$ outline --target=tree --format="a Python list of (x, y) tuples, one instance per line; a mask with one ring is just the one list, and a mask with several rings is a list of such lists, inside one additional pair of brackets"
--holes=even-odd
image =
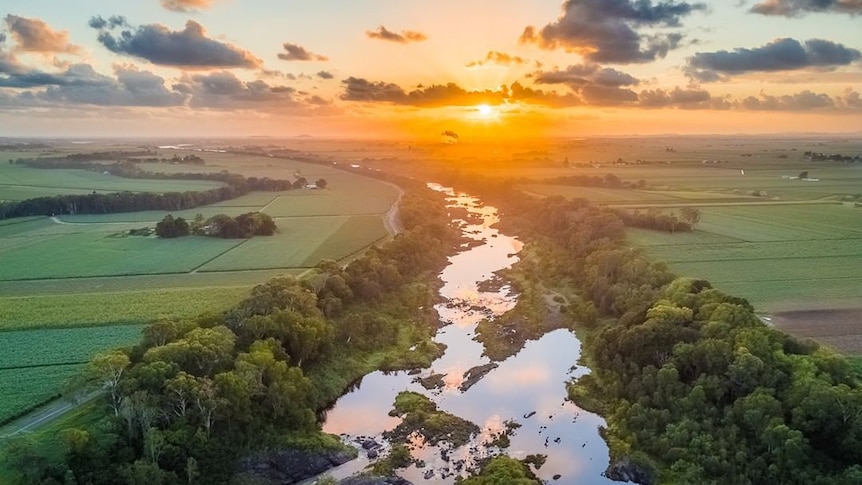
[(119, 350), (115, 350), (110, 352), (99, 354), (90, 362), (88, 371), (91, 379), (102, 386), (106, 390), (110, 393), (111, 403), (115, 416), (119, 416), (120, 406), (122, 395), (120, 384), (121, 377), (130, 363), (129, 356)]
[(327, 187), (328, 183), (325, 179), (321, 178), (315, 182), (315, 184), (316, 186), (321, 189), (325, 189)]
[(691, 207), (683, 207), (681, 210), (681, 215), (682, 219), (693, 227), (696, 224), (700, 221), (702, 213), (699, 209)]
[(188, 222), (183, 217), (174, 218), (171, 214), (167, 214), (158, 224), (157, 222), (155, 231), (158, 236), (164, 238), (172, 238), (188, 236), (190, 230)]

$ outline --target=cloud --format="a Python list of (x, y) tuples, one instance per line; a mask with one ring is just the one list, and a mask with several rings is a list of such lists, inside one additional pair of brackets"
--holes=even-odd
[(467, 64), (466, 67), (479, 67), (489, 65), (509, 66), (514, 65), (521, 65), (526, 63), (526, 60), (518, 56), (513, 56), (502, 52), (494, 51), (489, 51), (484, 59), (477, 61), (473, 61)]
[(572, 106), (581, 104), (581, 100), (569, 94), (560, 95), (553, 91), (544, 91), (525, 87), (516, 82), (509, 86), (502, 86), (496, 90), (482, 90), (468, 91), (454, 83), (443, 85), (420, 86), (409, 93), (395, 83), (373, 82), (361, 78), (351, 77), (341, 82), (345, 89), (340, 98), (347, 101), (382, 103), (424, 107), (461, 106), (474, 106), (482, 104), (496, 105), (519, 101), (525, 103), (555, 107)]
[(564, 84), (582, 98), (584, 104), (597, 105), (617, 105), (636, 102), (638, 98), (637, 94), (627, 87), (639, 84), (640, 80), (626, 73), (610, 68), (603, 68), (599, 65), (590, 63), (570, 66), (563, 71), (558, 70), (550, 71), (539, 71), (531, 75), (537, 84)]
[(184, 13), (195, 12), (199, 9), (210, 7), (211, 3), (210, 0), (161, 0), (161, 5), (165, 8), (172, 11)]
[(840, 44), (820, 39), (807, 40), (802, 44), (797, 40), (789, 38), (780, 38), (764, 46), (751, 49), (745, 48), (738, 48), (731, 52), (724, 50), (715, 52), (697, 53), (688, 59), (688, 64), (685, 70), (691, 77), (704, 82), (721, 80), (727, 75), (749, 72), (764, 72), (794, 70), (816, 67), (823, 68), (832, 68), (849, 64), (862, 58), (862, 53), (858, 50), (846, 47)]
[(753, 110), (788, 111), (804, 111), (818, 109), (831, 108), (836, 106), (835, 102), (831, 97), (826, 94), (806, 90), (799, 93), (788, 95), (774, 96), (761, 93), (758, 97), (750, 96), (744, 99), (740, 103), (740, 107), (744, 109)]
[(420, 32), (408, 30), (404, 30), (399, 33), (391, 31), (381, 25), (376, 31), (366, 31), (366, 36), (372, 39), (382, 40), (387, 41), (404, 44), (414, 42), (420, 42), (428, 39), (428, 37), (424, 34)]
[(853, 15), (862, 14), (862, 1), (858, 0), (767, 0), (753, 6), (750, 11), (757, 14), (793, 17), (804, 15), (810, 12), (841, 13)]
[(848, 88), (841, 96), (837, 97), (836, 101), (839, 106), (846, 109), (862, 110), (862, 95), (858, 92)]
[[(115, 66), (114, 71), (116, 78), (97, 73), (89, 64), (75, 64), (68, 67), (65, 71), (57, 73), (48, 73), (33, 69), (24, 71), (19, 74), (0, 77), (0, 87), (27, 89), (6, 100), (22, 106), (96, 105), (97, 106), (138, 106), (161, 107), (182, 105), (185, 99), (183, 94), (166, 89), (164, 79), (147, 71), (142, 71), (132, 66)], [(34, 92), (32, 88), (45, 88)]]
[(116, 15), (110, 17), (106, 20), (100, 16), (93, 16), (88, 22), (88, 26), (95, 29), (102, 29), (106, 28), (113, 29), (119, 27), (124, 27), (131, 28), (128, 23), (125, 17)]
[(319, 78), (326, 80), (332, 79), (335, 78), (333, 74), (327, 71), (320, 71), (315, 75)]
[(732, 104), (727, 100), (723, 98), (717, 98), (711, 95), (708, 91), (698, 88), (684, 88), (676, 87), (671, 90), (658, 89), (641, 91), (638, 95), (638, 106), (646, 108), (671, 108), (686, 109), (711, 109), (722, 110), (732, 108)]
[(60, 53), (79, 54), (81, 50), (78, 46), (71, 44), (68, 39), (69, 35), (67, 31), (55, 31), (45, 22), (40, 19), (32, 19), (9, 14), (4, 18), (9, 30), (17, 45), (15, 49), (19, 51), (45, 53)]
[(706, 9), (704, 4), (662, 2), (654, 5), (650, 0), (566, 0), (563, 5), (563, 14), (555, 21), (538, 30), (533, 26), (526, 27), (520, 39), (521, 43), (534, 43), (545, 49), (563, 49), (581, 54), (587, 61), (625, 64), (647, 62), (663, 57), (681, 43), (682, 35), (677, 33), (645, 35), (638, 32), (641, 27), (679, 27), (681, 18), (695, 11)]
[(221, 71), (210, 73), (187, 76), (173, 88), (189, 97), (188, 106), (201, 109), (228, 110), (249, 109), (282, 113), (303, 113), (314, 108), (331, 104), (322, 98), (304, 95), (293, 87), (281, 85), (271, 85), (262, 80), (242, 81), (229, 71)]
[(400, 104), (405, 104), (407, 97), (406, 93), (399, 85), (392, 83), (388, 83), (380, 81), (374, 82), (369, 81), (363, 78), (357, 78), (352, 76), (342, 81), (345, 91), (340, 97), (342, 100), (368, 102), (388, 102)]
[[(262, 61), (251, 53), (236, 46), (207, 37), (205, 30), (199, 23), (189, 20), (182, 31), (172, 31), (160, 24), (147, 25), (135, 28), (117, 23), (126, 20), (121, 17), (114, 17), (104, 22), (99, 16), (90, 20), (90, 26), (101, 30), (98, 37), (99, 42), (112, 52), (144, 59), (154, 64), (192, 69), (235, 68), (258, 68), (262, 66)], [(120, 34), (115, 36), (110, 31), (119, 28), (123, 28)]]
[(278, 54), (278, 58), (287, 61), (329, 61), (328, 57), (312, 53), (301, 46), (287, 42), (282, 45), (286, 52)]

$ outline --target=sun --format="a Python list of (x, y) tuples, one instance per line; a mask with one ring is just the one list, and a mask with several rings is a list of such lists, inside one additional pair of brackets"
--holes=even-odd
[(492, 116), (494, 111), (492, 107), (487, 104), (481, 104), (476, 107), (476, 108), (478, 112), (481, 117), (487, 118)]

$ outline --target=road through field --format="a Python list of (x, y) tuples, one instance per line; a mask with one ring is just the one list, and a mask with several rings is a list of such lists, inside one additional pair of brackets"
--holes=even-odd
[(32, 432), (60, 418), (70, 411), (91, 401), (103, 393), (100, 389), (89, 393), (80, 398), (74, 400), (60, 399), (51, 402), (42, 407), (23, 416), (0, 428), (0, 439), (11, 437), (19, 434)]

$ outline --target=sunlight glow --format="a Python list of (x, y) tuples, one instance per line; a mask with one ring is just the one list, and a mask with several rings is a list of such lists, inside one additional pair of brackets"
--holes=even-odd
[(478, 106), (477, 105), (477, 110), (482, 117), (490, 117), (493, 113), (494, 111), (492, 107), (486, 104), (482, 104)]

